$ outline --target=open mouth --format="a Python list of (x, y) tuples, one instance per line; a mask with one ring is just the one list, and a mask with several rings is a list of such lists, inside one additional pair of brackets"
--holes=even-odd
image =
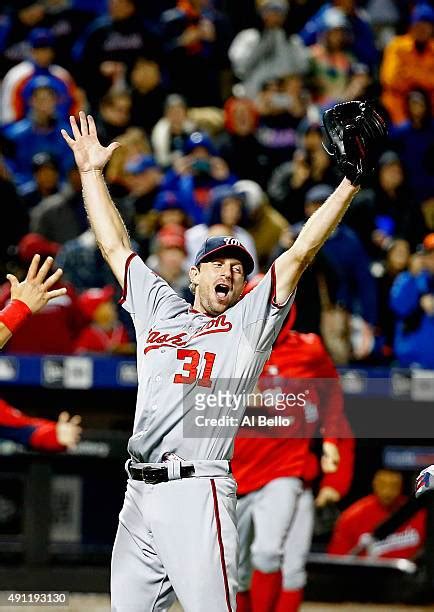
[(226, 298), (228, 294), (230, 289), (228, 285), (222, 284), (217, 284), (215, 288), (215, 291), (218, 298), (222, 300)]

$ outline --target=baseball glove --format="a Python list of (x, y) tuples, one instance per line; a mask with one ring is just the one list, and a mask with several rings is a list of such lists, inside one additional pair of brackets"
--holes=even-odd
[(383, 141), (387, 134), (387, 128), (384, 120), (369, 102), (351, 101), (335, 105), (324, 113), (323, 118), (324, 129), (326, 134), (326, 140), (323, 145), (327, 153), (335, 159), (338, 166), (353, 185), (359, 185), (362, 177), (367, 176), (374, 171), (377, 158)]

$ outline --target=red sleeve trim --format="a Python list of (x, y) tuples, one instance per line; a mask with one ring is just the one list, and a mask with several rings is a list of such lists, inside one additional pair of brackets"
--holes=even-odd
[(271, 298), (271, 304), (275, 307), (279, 309), (281, 309), (286, 306), (287, 303), (290, 298), (290, 295), (288, 298), (283, 304), (279, 304), (276, 299), (276, 282), (275, 267), (274, 262), (271, 267), (271, 281), (272, 285)]
[(132, 260), (137, 254), (137, 253), (132, 252), (128, 257), (125, 263), (124, 281), (122, 293), (121, 298), (120, 297), (118, 304), (122, 304), (126, 301), (127, 295), (127, 288), (128, 272), (130, 264)]

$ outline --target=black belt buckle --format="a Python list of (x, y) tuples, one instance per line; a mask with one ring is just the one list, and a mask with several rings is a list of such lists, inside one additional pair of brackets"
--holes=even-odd
[(142, 475), (143, 481), (147, 484), (157, 484), (163, 482), (168, 482), (168, 475), (167, 468), (163, 467), (155, 467), (147, 466), (142, 468)]

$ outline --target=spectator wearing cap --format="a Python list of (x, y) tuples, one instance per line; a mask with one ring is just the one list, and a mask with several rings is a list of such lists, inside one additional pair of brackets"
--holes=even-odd
[(207, 106), (222, 106), (222, 95), (220, 83), (228, 67), (227, 52), (231, 35), (229, 23), (224, 15), (218, 11), (210, 0), (177, 0), (175, 8), (163, 12), (160, 20), (167, 68), (172, 89), (183, 95), (190, 106), (202, 107)]
[(188, 117), (188, 111), (186, 102), (184, 98), (177, 94), (171, 94), (165, 99), (164, 114), (154, 127), (151, 137), (151, 141), (155, 156), (161, 167), (167, 168), (172, 164), (176, 157), (180, 157), (183, 152), (185, 144), (189, 136), (195, 129), (195, 125)]
[[(12, 337), (5, 350), (14, 353), (43, 354), (68, 354), (72, 352), (74, 342), (84, 322), (81, 314), (77, 307), (76, 294), (73, 286), (62, 279), (60, 285), (67, 287), (67, 294), (53, 300), (27, 321)], [(37, 234), (31, 233), (24, 236), (17, 245), (15, 261), (9, 261), (9, 271), (15, 275), (19, 280), (23, 280), (26, 276), (29, 264), (36, 253), (40, 254), (43, 259), (48, 256), (56, 256), (60, 245), (49, 241)], [(6, 282), (0, 288), (0, 308), (4, 307), (10, 298), (10, 283)]]
[(250, 235), (253, 239), (260, 269), (262, 269), (267, 266), (269, 259), (271, 253), (282, 236), (289, 232), (289, 225), (282, 215), (271, 206), (267, 195), (258, 183), (250, 180), (241, 180), (234, 183), (234, 190), (242, 196), (248, 220), (247, 228)]
[(310, 46), (316, 44), (324, 31), (325, 23), (327, 20), (327, 15), (330, 8), (336, 8), (343, 12), (345, 16), (347, 25), (350, 33), (349, 48), (357, 60), (371, 69), (375, 69), (378, 62), (378, 52), (375, 42), (372, 28), (369, 17), (365, 10), (358, 6), (357, 0), (333, 0), (322, 5), (312, 18), (307, 21), (299, 34), (305, 45)]
[(390, 306), (395, 314), (397, 320), (394, 343), (394, 351), (400, 365), (404, 367), (410, 367), (415, 366), (428, 369), (434, 369), (434, 346), (432, 340), (434, 336), (434, 232), (426, 236), (418, 253), (412, 256), (408, 270), (399, 274), (392, 286), (390, 294)]
[(310, 54), (310, 60), (309, 79), (314, 101), (324, 109), (331, 107), (335, 103), (356, 99), (363, 95), (370, 81), (367, 67), (357, 62), (356, 57), (349, 51), (350, 29), (348, 19), (343, 11), (335, 7), (331, 7), (323, 13), (321, 28), (317, 42), (309, 48)]
[(246, 95), (253, 99), (260, 90), (265, 80), (272, 79), (278, 79), (290, 75), (307, 73), (308, 65), (308, 56), (304, 45), (298, 35), (287, 36), (284, 26), (288, 10), (288, 0), (257, 0), (256, 4), (259, 15), (262, 21), (262, 30), (251, 28), (241, 31), (234, 39), (229, 50), (229, 55), (234, 73), (242, 82)]
[(411, 90), (407, 96), (407, 108), (408, 120), (392, 129), (390, 135), (393, 145), (398, 152), (408, 178), (409, 185), (413, 193), (414, 198), (419, 202), (424, 198), (434, 196), (434, 121), (430, 93), (423, 90)]
[(74, 165), (68, 173), (68, 180), (57, 193), (42, 199), (40, 203), (31, 210), (31, 220), (30, 224), (32, 232), (39, 233), (48, 240), (62, 244), (77, 237), (87, 229), (88, 223), (82, 200), (82, 190), (80, 176), (77, 169)]
[(135, 222), (135, 236), (140, 245), (140, 252), (143, 258), (147, 257), (149, 253), (152, 240), (156, 233), (167, 226), (171, 226), (181, 227), (185, 229), (191, 226), (191, 222), (189, 214), (175, 193), (170, 191), (161, 191), (154, 200), (152, 210), (147, 213), (136, 215)]
[(132, 67), (127, 79), (130, 87), (131, 99), (131, 124), (142, 128), (150, 138), (154, 127), (163, 115), (166, 96), (166, 90), (164, 86), (160, 66), (155, 60), (140, 56), (136, 60)]
[[(360, 240), (354, 231), (342, 223), (331, 235), (320, 251), (327, 259), (335, 271), (337, 278), (336, 301), (350, 313), (354, 315), (359, 315), (369, 326), (374, 327), (377, 323), (378, 318), (375, 282), (370, 272), (370, 261)], [(323, 204), (333, 191), (332, 186), (321, 184), (310, 189), (307, 193), (305, 199), (305, 210), (306, 218), (310, 218), (315, 211)]]
[(133, 352), (133, 346), (129, 339), (126, 327), (119, 320), (117, 310), (113, 299), (115, 290), (111, 284), (102, 288), (93, 288), (83, 292), (78, 298), (78, 306), (86, 320), (87, 324), (81, 332), (76, 341), (74, 349), (74, 353), (112, 353), (123, 354)]
[(113, 0), (108, 3), (109, 15), (102, 17), (98, 17), (90, 24), (73, 48), (72, 53), (77, 65), (77, 77), (87, 93), (91, 106), (96, 107), (99, 101), (111, 88), (115, 84), (124, 79), (138, 57), (144, 57), (158, 61), (160, 54), (160, 45), (159, 40), (143, 20), (138, 9), (139, 4), (138, 0)]
[(155, 237), (152, 248), (152, 253), (145, 264), (168, 283), (180, 297), (189, 300), (191, 295), (188, 288), (190, 283), (187, 271), (188, 271), (186, 255), (185, 232), (185, 228), (181, 225), (170, 223), (162, 227), (158, 232)]
[(22, 191), (23, 199), (29, 209), (39, 204), (44, 199), (58, 192), (60, 188), (60, 175), (58, 166), (56, 161), (49, 153), (37, 153), (32, 160), (32, 168), (33, 182), (26, 185), (26, 189)]
[(256, 136), (256, 130), (258, 125), (259, 117), (256, 107), (253, 101), (246, 97), (230, 97), (224, 105), (224, 124), (225, 130), (217, 137), (216, 142), (219, 153), (236, 175), (242, 179), (251, 179), (263, 183), (262, 177), (264, 170), (261, 156), (262, 150)]
[(162, 187), (164, 175), (153, 156), (144, 154), (140, 154), (132, 157), (126, 161), (124, 168), (124, 182), (129, 194), (124, 199), (124, 207), (131, 210), (137, 214), (143, 214), (149, 212), (152, 208), (155, 199)]
[(202, 223), (210, 202), (210, 192), (214, 187), (233, 184), (236, 179), (223, 159), (217, 156), (215, 147), (210, 137), (205, 132), (193, 132), (188, 138), (184, 146), (184, 155), (180, 158), (176, 159), (172, 169), (167, 172), (164, 184), (164, 188), (175, 192), (185, 208), (192, 212), (194, 223)]
[(209, 234), (209, 228), (218, 224), (224, 226), (225, 230), (223, 233), (228, 236), (232, 236), (237, 239), (244, 245), (251, 255), (255, 263), (254, 272), (257, 273), (257, 261), (255, 244), (249, 232), (244, 229), (248, 222), (247, 215), (247, 211), (244, 203), (245, 197), (243, 193), (229, 186), (221, 186), (213, 189), (211, 193), (211, 198), (209, 207), (207, 211), (206, 222), (195, 226), (186, 231), (187, 262), (189, 266), (193, 265), (194, 258), (201, 245)]
[(27, 194), (35, 188), (32, 173), (32, 166), (35, 156), (43, 153), (50, 156), (62, 179), (66, 178), (67, 173), (73, 164), (73, 157), (69, 148), (59, 137), (60, 130), (66, 127), (66, 123), (57, 115), (57, 95), (51, 84), (51, 78), (39, 76), (32, 79), (28, 84), (32, 89), (28, 116), (3, 128), (3, 136), (9, 145), (9, 149), (6, 153), (7, 161), (21, 194)]
[(434, 98), (434, 42), (433, 38), (434, 18), (434, 9), (428, 4), (416, 4), (411, 15), (411, 26), (406, 34), (394, 37), (386, 47), (380, 69), (380, 79), (383, 90), (382, 101), (388, 112), (393, 123), (398, 124), (408, 119), (407, 95), (413, 89), (423, 89), (427, 91), (431, 99), (431, 108), (433, 108)]
[(162, 228), (167, 225), (180, 225), (186, 229), (191, 226), (190, 216), (190, 212), (184, 208), (182, 202), (177, 197), (175, 193), (167, 190), (159, 193), (155, 199), (153, 205), (153, 210), (158, 213), (157, 226), (158, 228)]
[(2, 84), (0, 120), (3, 125), (15, 122), (24, 118), (29, 110), (30, 99), (36, 84), (31, 82), (34, 77), (45, 77), (44, 85), (52, 88), (57, 93), (56, 104), (58, 112), (62, 119), (66, 119), (68, 115), (77, 113), (82, 103), (79, 91), (73, 78), (67, 70), (54, 63), (54, 39), (51, 31), (43, 28), (35, 28), (31, 33), (29, 38), (30, 46), (30, 58), (18, 64), (9, 70), (5, 76)]

